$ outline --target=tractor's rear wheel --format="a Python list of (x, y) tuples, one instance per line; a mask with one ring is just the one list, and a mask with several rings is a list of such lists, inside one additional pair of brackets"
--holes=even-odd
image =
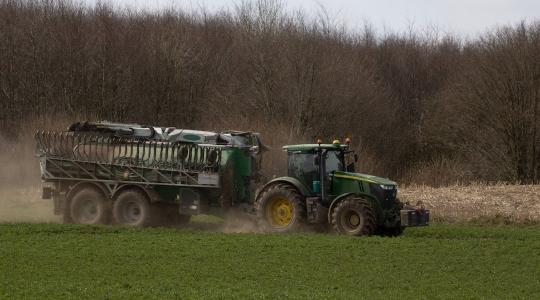
[(370, 202), (364, 198), (354, 197), (347, 197), (339, 202), (333, 210), (331, 221), (332, 226), (335, 232), (346, 235), (355, 236), (368, 236), (374, 234), (377, 226), (376, 223), (376, 218), (375, 211)]
[(155, 214), (151, 205), (146, 196), (143, 192), (136, 189), (127, 189), (129, 190), (122, 191), (115, 201), (113, 208), (113, 214), (116, 224), (138, 227), (142, 227), (151, 226), (154, 219)]
[(263, 230), (278, 232), (290, 232), (298, 230), (305, 224), (306, 214), (306, 210), (304, 197), (292, 186), (287, 184), (275, 184), (263, 191), (256, 201), (255, 206), (259, 223)]
[(69, 212), (71, 223), (82, 224), (108, 224), (110, 217), (110, 205), (101, 192), (94, 188), (88, 187), (84, 187), (75, 193), (69, 202)]

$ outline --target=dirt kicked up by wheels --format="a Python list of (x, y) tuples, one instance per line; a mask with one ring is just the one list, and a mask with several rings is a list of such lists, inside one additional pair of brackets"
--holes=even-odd
[(65, 223), (98, 224), (113, 224), (138, 227), (180, 225), (186, 224), (193, 215), (210, 214), (221, 216), (240, 213), (255, 216), (264, 232), (291, 232), (314, 226), (324, 226), (332, 229), (338, 234), (357, 236), (381, 235), (390, 236), (400, 235), (405, 227), (428, 225), (430, 212), (421, 205), (411, 206), (400, 202), (397, 196), (397, 184), (389, 179), (354, 172), (358, 157), (350, 147), (350, 141), (342, 142), (288, 145), (283, 147), (288, 156), (288, 174), (262, 183), (261, 168), (262, 155), (267, 148), (261, 141), (259, 134), (251, 132), (233, 131), (214, 132), (107, 122), (77, 122), (64, 132), (40, 132), (36, 133), (37, 153), (40, 161), (44, 199), (54, 199), (55, 213), (63, 214)]

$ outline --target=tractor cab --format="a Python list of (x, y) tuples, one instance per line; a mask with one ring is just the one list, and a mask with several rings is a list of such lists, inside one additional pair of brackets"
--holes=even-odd
[(287, 176), (297, 179), (309, 189), (312, 194), (318, 194), (321, 190), (321, 179), (323, 187), (327, 182), (330, 176), (334, 171), (345, 171), (345, 152), (349, 147), (345, 145), (323, 144), (301, 144), (297, 145), (284, 146), (283, 148), (287, 153)]
[(309, 144), (289, 145), (283, 147), (288, 155), (288, 176), (298, 180), (309, 190), (312, 195), (320, 195), (323, 201), (327, 200), (327, 192), (331, 191), (331, 182), (334, 174), (338, 173), (354, 172), (358, 156), (350, 148), (349, 144), (341, 144), (337, 139), (331, 144)]

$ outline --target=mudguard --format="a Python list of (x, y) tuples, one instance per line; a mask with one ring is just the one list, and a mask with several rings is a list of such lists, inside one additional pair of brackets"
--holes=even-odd
[(311, 195), (311, 193), (309, 189), (301, 182), (297, 179), (296, 179), (292, 177), (283, 176), (285, 177), (280, 177), (273, 179), (264, 185), (257, 193), (255, 199), (258, 199), (259, 195), (268, 187), (274, 184), (279, 183), (285, 183), (293, 185), (303, 196), (307, 197)]

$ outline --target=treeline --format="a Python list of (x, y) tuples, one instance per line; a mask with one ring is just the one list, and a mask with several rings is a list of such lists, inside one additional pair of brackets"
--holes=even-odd
[[(323, 15), (314, 20), (297, 13), (288, 13), (277, 1), (239, 4), (234, 10), (211, 13), (203, 10), (192, 12), (170, 9), (154, 13), (114, 9), (102, 4), (89, 8), (67, 1), (34, 1), (0, 0), (0, 134), (6, 139), (14, 139), (30, 130), (28, 123), (41, 125), (72, 119), (99, 119), (199, 129), (235, 129), (259, 131), (277, 153), (284, 143), (351, 137), (361, 154), (360, 170), (408, 182), (425, 183), (434, 185), (476, 180), (487, 181), (538, 182), (540, 175), (540, 22), (525, 22), (495, 29), (472, 40), (465, 40), (433, 31), (379, 34), (368, 26), (355, 32), (339, 26)], [(280, 172), (277, 159), (271, 155), (268, 165), (269, 174)]]

